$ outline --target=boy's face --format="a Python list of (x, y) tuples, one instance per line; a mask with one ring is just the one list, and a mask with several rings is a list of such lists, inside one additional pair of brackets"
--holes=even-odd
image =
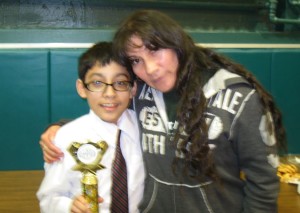
[[(78, 79), (76, 83), (78, 93), (82, 98), (86, 98), (88, 102), (89, 106), (96, 114), (99, 117), (104, 121), (117, 124), (117, 122), (122, 113), (126, 110), (128, 106), (130, 101), (134, 95), (136, 91), (136, 85), (132, 88), (126, 91), (117, 91), (111, 86), (107, 85), (103, 91), (99, 92), (93, 92), (88, 90), (84, 85), (82, 81)], [(102, 68), (99, 64), (95, 64), (87, 73), (85, 77), (85, 82), (83, 82), (87, 84), (94, 81), (100, 81), (106, 83), (111, 84), (117, 81), (130, 81), (130, 77), (128, 72), (126, 68), (114, 62), (112, 62)]]

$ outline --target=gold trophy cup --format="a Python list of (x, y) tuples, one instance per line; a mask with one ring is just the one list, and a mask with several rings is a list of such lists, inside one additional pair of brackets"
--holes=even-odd
[(100, 141), (96, 143), (90, 142), (87, 143), (73, 142), (68, 149), (71, 154), (77, 163), (73, 168), (73, 170), (80, 171), (82, 172), (83, 176), (81, 180), (82, 189), (83, 195), (89, 204), (92, 213), (99, 213), (98, 202), (98, 182), (96, 174), (97, 170), (101, 170), (105, 168), (100, 162), (102, 158), (108, 147), (107, 143), (104, 141)]

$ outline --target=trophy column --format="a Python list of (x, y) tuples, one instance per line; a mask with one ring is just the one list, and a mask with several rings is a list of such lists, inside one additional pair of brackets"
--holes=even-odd
[(73, 142), (70, 146), (68, 150), (71, 154), (77, 163), (73, 168), (73, 170), (80, 171), (82, 172), (83, 176), (81, 180), (82, 192), (84, 197), (89, 204), (92, 213), (99, 213), (98, 202), (98, 182), (96, 172), (105, 168), (100, 162), (102, 158), (108, 147), (107, 143), (105, 141), (101, 141), (96, 143), (90, 142), (87, 143)]

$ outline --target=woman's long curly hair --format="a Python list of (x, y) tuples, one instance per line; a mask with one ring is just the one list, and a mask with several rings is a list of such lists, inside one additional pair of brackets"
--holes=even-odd
[[(138, 36), (146, 47), (151, 50), (155, 50), (163, 48), (173, 49), (177, 54), (179, 65), (177, 73), (176, 89), (180, 96), (177, 112), (177, 117), (180, 127), (175, 135), (175, 144), (178, 140), (183, 129), (188, 136), (184, 143), (180, 151), (185, 152), (186, 168), (191, 168), (200, 178), (202, 174), (215, 178), (217, 177), (214, 165), (208, 144), (208, 129), (205, 120), (205, 114), (207, 107), (207, 102), (202, 89), (207, 80), (222, 68), (239, 75), (247, 79), (260, 96), (264, 113), (270, 112), (273, 119), (276, 138), (280, 147), (286, 149), (285, 131), (282, 124), (282, 117), (271, 96), (261, 85), (250, 72), (249, 72), (242, 66), (236, 63), (208, 48), (204, 48), (196, 45), (189, 35), (172, 19), (166, 15), (160, 12), (152, 10), (141, 10), (134, 13), (125, 20), (123, 22), (116, 33), (113, 42), (113, 48), (119, 62), (126, 66), (131, 67), (130, 62), (126, 53), (129, 48), (135, 48), (129, 39), (134, 35)], [(272, 131), (272, 124), (269, 124), (269, 131)], [(189, 141), (191, 144), (187, 150), (186, 146)]]

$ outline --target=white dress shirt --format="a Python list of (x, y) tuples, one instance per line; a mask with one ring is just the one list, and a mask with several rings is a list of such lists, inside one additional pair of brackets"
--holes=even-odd
[(41, 212), (57, 213), (70, 212), (70, 208), (74, 197), (82, 194), (81, 183), (82, 173), (71, 169), (77, 163), (72, 156), (67, 150), (72, 142), (78, 142), (82, 143), (91, 142), (97, 142), (103, 140), (108, 144), (108, 148), (105, 153), (100, 163), (107, 168), (97, 171), (98, 187), (98, 195), (104, 198), (104, 202), (98, 205), (101, 213), (106, 213), (110, 212), (111, 196), (111, 188), (112, 182), (111, 171), (112, 163), (114, 159), (118, 128), (122, 131), (121, 136), (121, 149), (127, 165), (129, 206), (129, 212), (134, 213), (138, 212), (138, 205), (141, 200), (143, 195), (145, 174), (139, 137), (139, 130), (135, 114), (132, 110), (126, 110), (120, 118), (117, 125), (105, 122), (98, 117), (93, 111), (86, 115), (82, 116), (60, 128), (55, 137), (55, 144), (64, 152), (64, 156), (60, 161), (50, 164), (45, 163), (45, 176), (41, 185), (36, 195), (40, 201), (40, 206)]

